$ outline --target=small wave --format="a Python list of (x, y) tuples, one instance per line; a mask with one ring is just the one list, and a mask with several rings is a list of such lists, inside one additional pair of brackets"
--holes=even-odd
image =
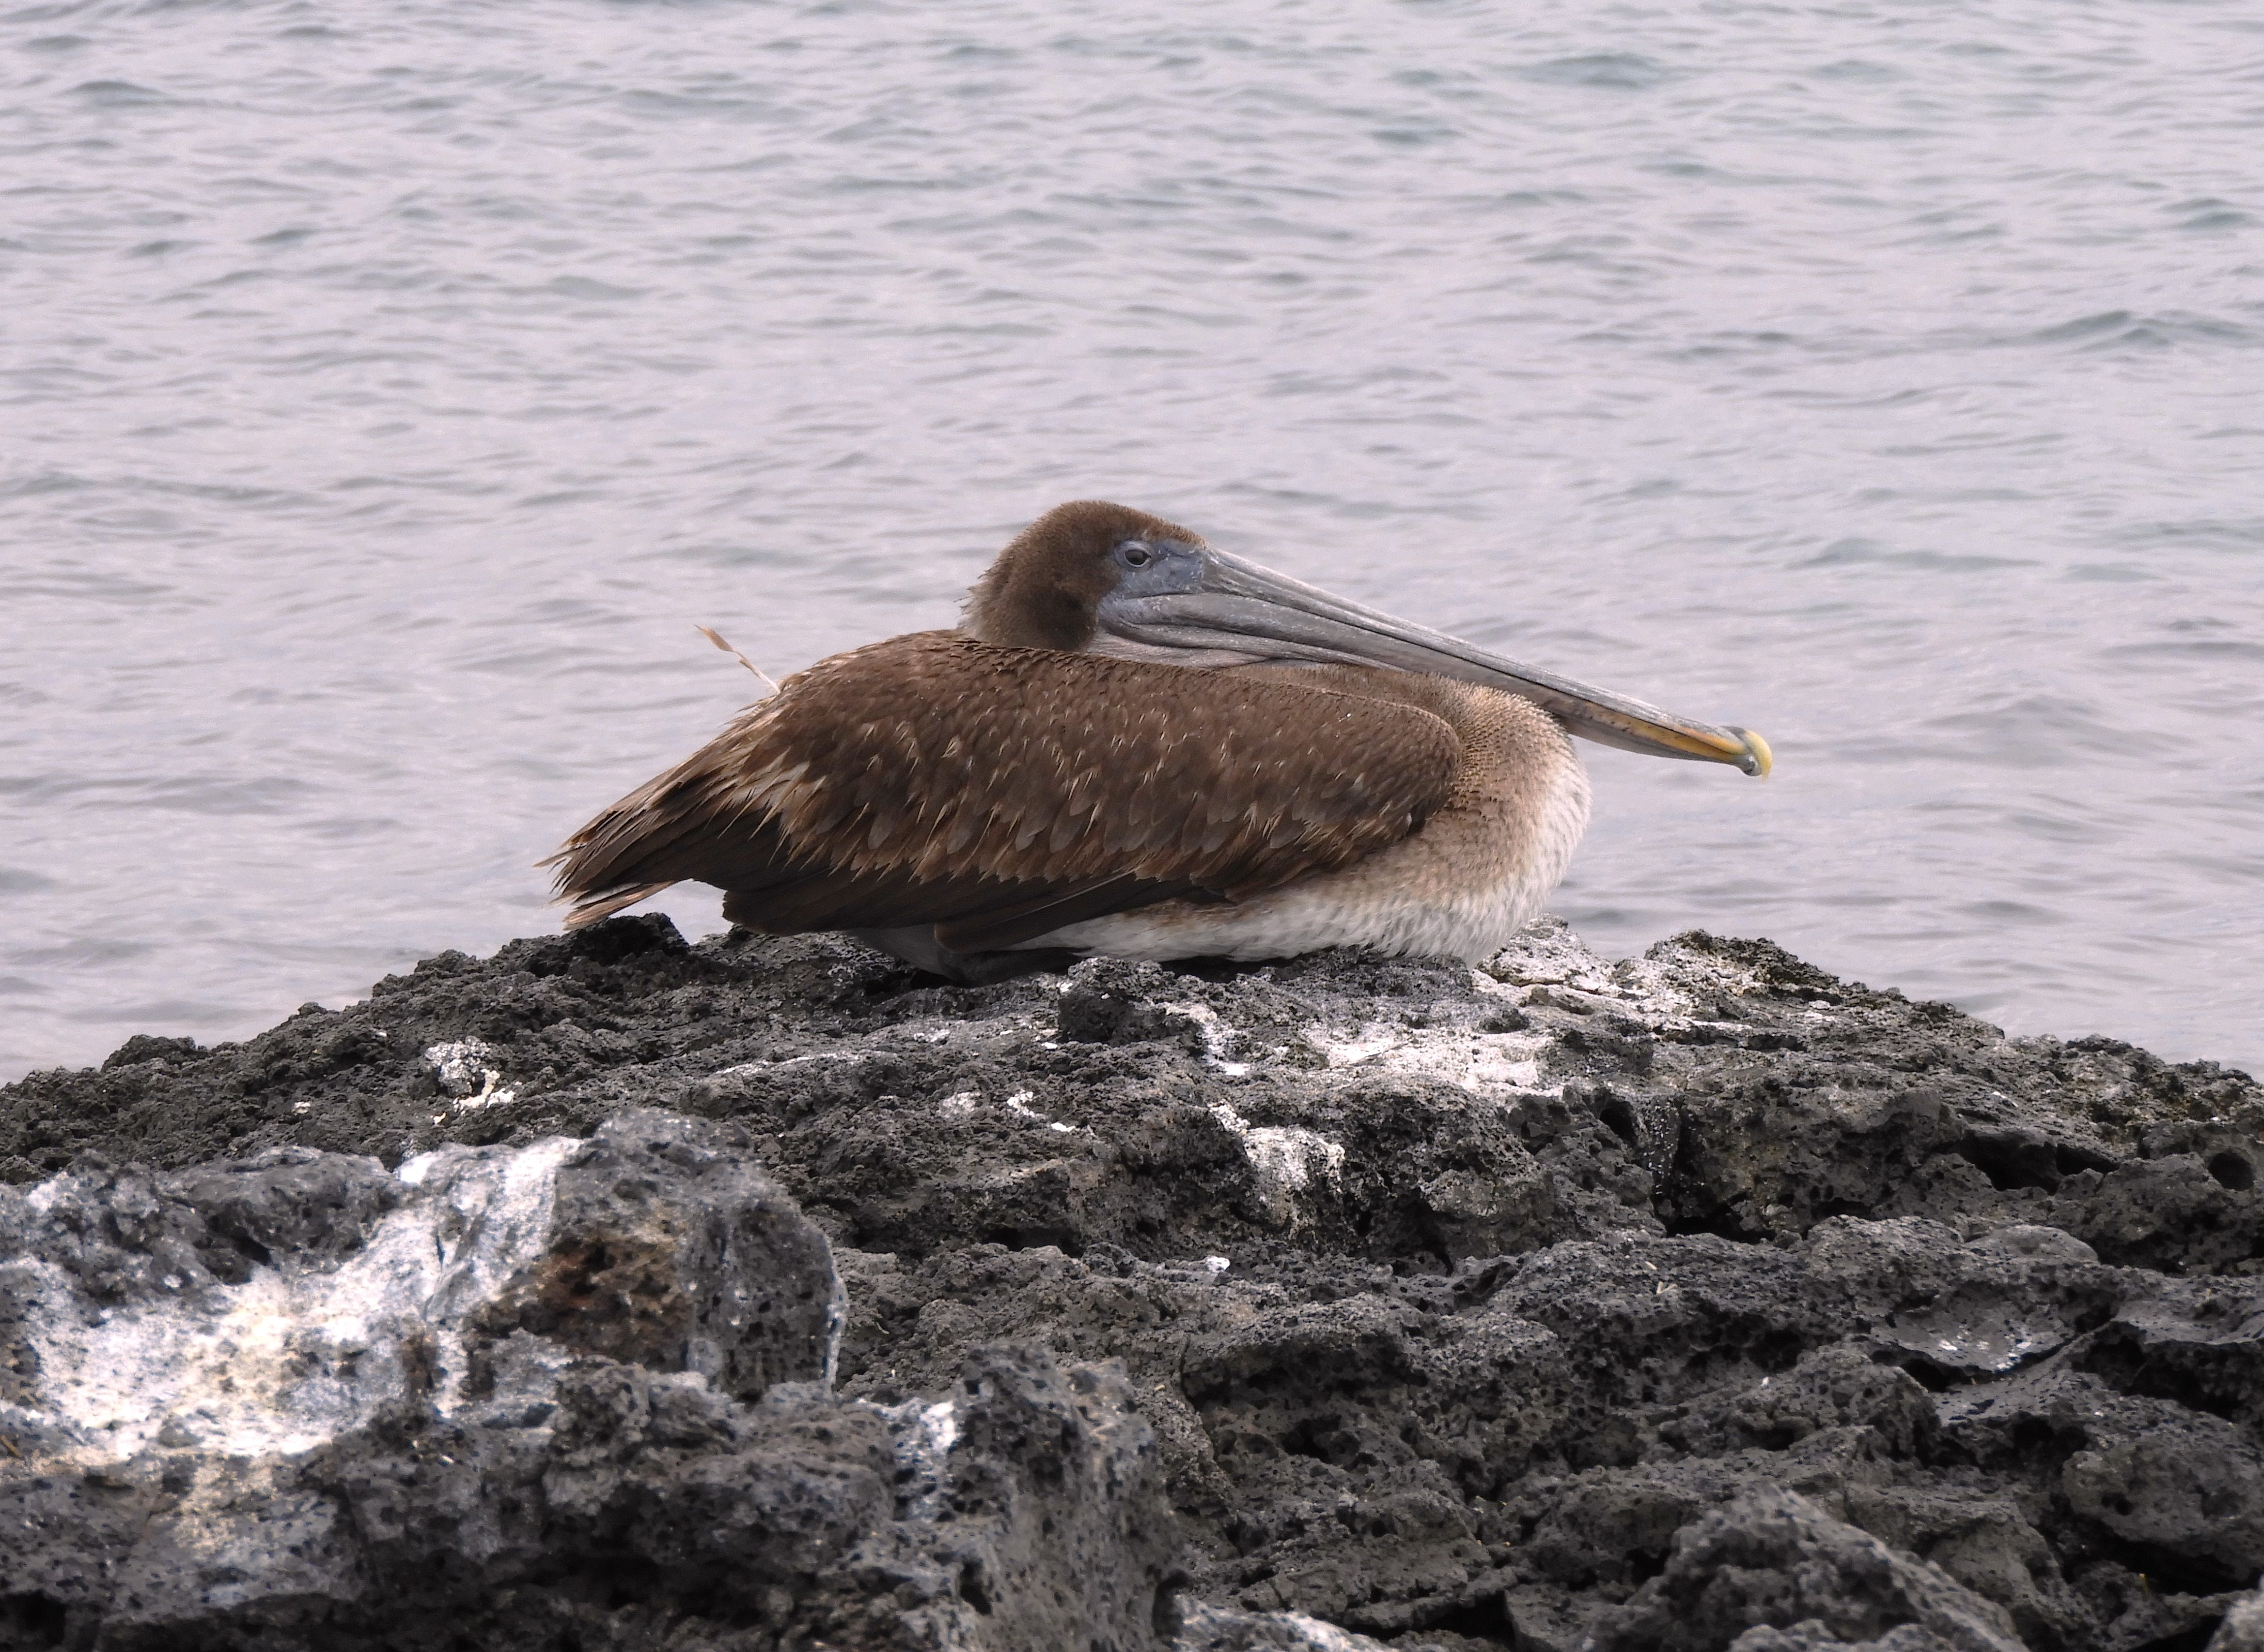
[[(621, 95), (621, 106), (635, 112), (664, 118), (678, 118), (751, 120), (778, 125), (792, 125), (796, 112), (792, 107), (761, 94), (759, 89), (736, 80), (724, 84), (679, 90), (639, 88)], [(762, 157), (774, 163), (782, 156)]]
[(2257, 221), (2254, 216), (2231, 202), (2212, 197), (2203, 197), (2178, 203), (2165, 209), (2166, 213), (2181, 216), (2183, 221), (2176, 227), (2184, 231), (2212, 231), (2250, 227)]
[(183, 595), (178, 586), (132, 576), (108, 569), (74, 567), (48, 568), (35, 575), (11, 579), (0, 585), (0, 594), (14, 601), (53, 598), (99, 606), (115, 604), (137, 605)]
[(562, 297), (603, 301), (628, 300), (645, 296), (649, 289), (619, 286), (588, 277), (564, 275), (552, 279), (541, 290)]
[(1709, 334), (1665, 354), (1668, 360), (1695, 361), (1767, 352), (1800, 344), (1803, 342), (1795, 334), (1775, 330), (1723, 331)]
[(1524, 79), (1545, 83), (1604, 88), (1616, 90), (1647, 90), (1674, 77), (1673, 71), (1654, 60), (1637, 54), (1609, 53), (1571, 56), (1532, 66), (1520, 72)]
[(1860, 59), (1844, 59), (1825, 64), (1812, 71), (1818, 79), (1868, 83), (1881, 83), (1908, 79), (1905, 72), (1889, 65)]
[(115, 964), (142, 957), (154, 950), (149, 943), (109, 937), (90, 937), (54, 945), (20, 949), (9, 954), (9, 961), (17, 964), (71, 967)]
[(82, 491), (98, 486), (92, 479), (63, 472), (47, 471), (32, 475), (0, 482), (0, 499), (28, 497), (49, 493)]
[(2047, 840), (2073, 848), (2112, 843), (2118, 829), (2115, 823), (2100, 818), (2096, 811), (2064, 799), (2045, 796), (2037, 800), (2041, 804), (2055, 806), (2059, 812), (2048, 812), (2042, 807), (2017, 808), (1987, 810), (1985, 819), (2019, 831), (2025, 838)]
[(184, 998), (162, 998), (127, 1004), (106, 1004), (64, 1011), (62, 1018), (77, 1023), (107, 1025), (132, 1025), (138, 1030), (149, 1027), (185, 1026), (204, 1027), (240, 1019), (244, 1013), (243, 1005), (216, 1001)]
[(2120, 308), (2094, 314), (2012, 337), (2003, 342), (2014, 345), (2075, 344), (2089, 351), (2166, 348), (2180, 344), (2250, 344), (2258, 341), (2254, 330), (2223, 319), (2186, 312), (2141, 315)]
[(2072, 914), (2055, 910), (2030, 902), (1996, 897), (1963, 903), (1958, 909), (1980, 927), (1992, 930), (2003, 924), (2020, 924), (2032, 927), (2062, 924), (2074, 921)]
[(385, 838), (400, 830), (404, 824), (397, 816), (381, 815), (378, 816), (341, 816), (308, 822), (301, 830), (302, 835), (328, 842), (346, 843)]
[(1793, 564), (1794, 568), (1819, 568), (1867, 564), (1931, 572), (1965, 573), (2038, 565), (2035, 560), (1975, 553), (1948, 553), (1927, 550), (1892, 550), (1876, 540), (1848, 537), (1833, 542), (1820, 553)]
[(1970, 709), (1926, 721), (1923, 759), (1963, 763), (1999, 772), (2044, 770), (2089, 764), (2099, 756), (2123, 757), (2131, 749), (2132, 735), (2106, 720), (2093, 704), (2064, 695), (2033, 693), (2016, 695), (1995, 694)]
[(30, 800), (66, 801), (79, 808), (141, 810), (222, 816), (283, 815), (294, 812), (301, 800), (314, 795), (319, 788), (307, 782), (286, 777), (238, 779), (216, 776), (187, 775), (156, 779), (86, 779), (54, 777), (33, 784)]
[(74, 94), (99, 107), (124, 107), (160, 105), (176, 101), (165, 94), (129, 82), (107, 80), (99, 80), (83, 83), (73, 89)]
[(1404, 124), (1378, 129), (1372, 135), (1376, 141), (1396, 148), (1418, 148), (1453, 140), (1462, 135), (1458, 129), (1441, 124)]
[(2131, 312), (2117, 309), (2095, 314), (2028, 333), (2024, 337), (2028, 343), (2059, 343), (2086, 340), (2118, 332), (2130, 325), (2133, 320)]
[(2165, 657), (2253, 662), (2264, 664), (2264, 641), (2243, 634), (2232, 625), (2222, 621), (2183, 620), (2170, 622), (2162, 628), (2177, 634), (2144, 641), (2119, 644), (2102, 650), (2103, 658), (2155, 658)]
[(1494, 196), (1481, 204), (1516, 207), (1586, 206), (1593, 199), (1589, 192), (1571, 187), (1550, 187), (1547, 188), (1521, 188)]
[(2264, 518), (2202, 518), (2181, 520), (2161, 520), (2125, 525), (2108, 536), (2114, 543), (2138, 547), (2152, 547), (2165, 544), (2192, 545), (2242, 550), (2264, 547)]

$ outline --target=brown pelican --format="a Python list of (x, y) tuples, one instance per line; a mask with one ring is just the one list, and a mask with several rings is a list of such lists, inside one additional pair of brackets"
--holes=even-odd
[(1590, 793), (1570, 735), (1658, 756), (1718, 762), (1765, 775), (1769, 748), (1752, 732), (1696, 722), (1520, 664), (1211, 548), (1187, 529), (1119, 505), (1088, 501), (1056, 507), (1013, 540), (972, 589), (957, 630), (914, 633), (829, 657), (791, 678), (699, 751), (594, 817), (550, 859), (571, 926), (592, 922), (687, 879), (721, 887), (729, 920), (772, 933), (841, 930), (919, 967), (960, 981), (985, 981), (1096, 953), (1136, 959), (1284, 957), (1335, 945), (1480, 960), (1508, 943), (1556, 885), (1586, 824)]

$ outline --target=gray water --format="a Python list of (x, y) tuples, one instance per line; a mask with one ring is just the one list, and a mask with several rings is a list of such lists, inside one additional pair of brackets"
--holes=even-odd
[[(2264, 1066), (2264, 26), (2254, 0), (1644, 5), (1332, 0), (1248, 6), (247, 0), (0, 10), (0, 1075), (95, 1059), (134, 1030), (238, 1036), (446, 946), (479, 951), (555, 922), (533, 861), (590, 813), (703, 739), (759, 686), (692, 630), (709, 623), (775, 676), (857, 641), (953, 621), (956, 596), (1016, 526), (1063, 497), (1114, 496), (1186, 521), (1222, 546), (1550, 668), (1771, 737), (1774, 779), (1588, 749), (1597, 822), (1556, 904), (1593, 944), (1626, 953), (1685, 926), (1772, 937), (1838, 972), (1962, 1004), (2019, 1032), (2109, 1032), (2171, 1054)], [(694, 933), (720, 922), (698, 890), (662, 903)]]

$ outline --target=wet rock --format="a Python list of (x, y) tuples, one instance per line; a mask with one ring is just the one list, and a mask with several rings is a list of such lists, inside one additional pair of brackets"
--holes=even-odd
[[(34, 1584), (0, 1620), (121, 1647), (180, 1633), (188, 1518), (234, 1581), (200, 1573), (212, 1635), (294, 1647), (397, 1597), (387, 1645), (1013, 1647), (1547, 1648), (1642, 1645), (2191, 1652), (2264, 1569), (2264, 1096), (2246, 1076), (2099, 1040), (2013, 1040), (1961, 1012), (1836, 979), (1767, 944), (1687, 934), (1615, 965), (1548, 924), (1484, 967), (1329, 953), (1256, 968), (1098, 961), (983, 988), (947, 987), (835, 938), (682, 939), (661, 919), (624, 918), (474, 959), (444, 953), (339, 1011), (311, 1007), (241, 1047), (135, 1040), (98, 1071), (34, 1075), (0, 1096), (1, 1484), (46, 1483), (0, 1542)], [(250, 1365), (209, 1352), (252, 1300), (314, 1303), (384, 1260), (401, 1279), (383, 1334), (292, 1332)], [(177, 1326), (176, 1358), (107, 1367), (91, 1351), (130, 1324)], [(105, 1392), (147, 1388), (150, 1402), (112, 1430), (78, 1421)], [(195, 1404), (180, 1396), (228, 1366), (264, 1400)], [(321, 1396), (325, 1420), (279, 1441), (275, 1420)], [(395, 1243), (421, 1222), (432, 1272)]]

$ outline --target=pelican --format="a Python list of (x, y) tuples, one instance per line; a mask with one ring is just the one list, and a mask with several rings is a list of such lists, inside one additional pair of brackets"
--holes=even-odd
[(911, 633), (831, 656), (788, 679), (697, 752), (596, 815), (549, 859), (570, 927), (591, 923), (688, 879), (722, 888), (729, 921), (773, 934), (838, 930), (939, 976), (973, 984), (1099, 953), (1136, 960), (1282, 958), (1334, 946), (1482, 960), (1508, 944), (1558, 882), (1587, 821), (1590, 788), (1571, 738), (1767, 774), (1772, 755), (1758, 734), (1693, 721), (1511, 661), (1213, 548), (1188, 529), (1119, 504), (1081, 501), (1052, 509), (1012, 540), (971, 590), (957, 629)]

